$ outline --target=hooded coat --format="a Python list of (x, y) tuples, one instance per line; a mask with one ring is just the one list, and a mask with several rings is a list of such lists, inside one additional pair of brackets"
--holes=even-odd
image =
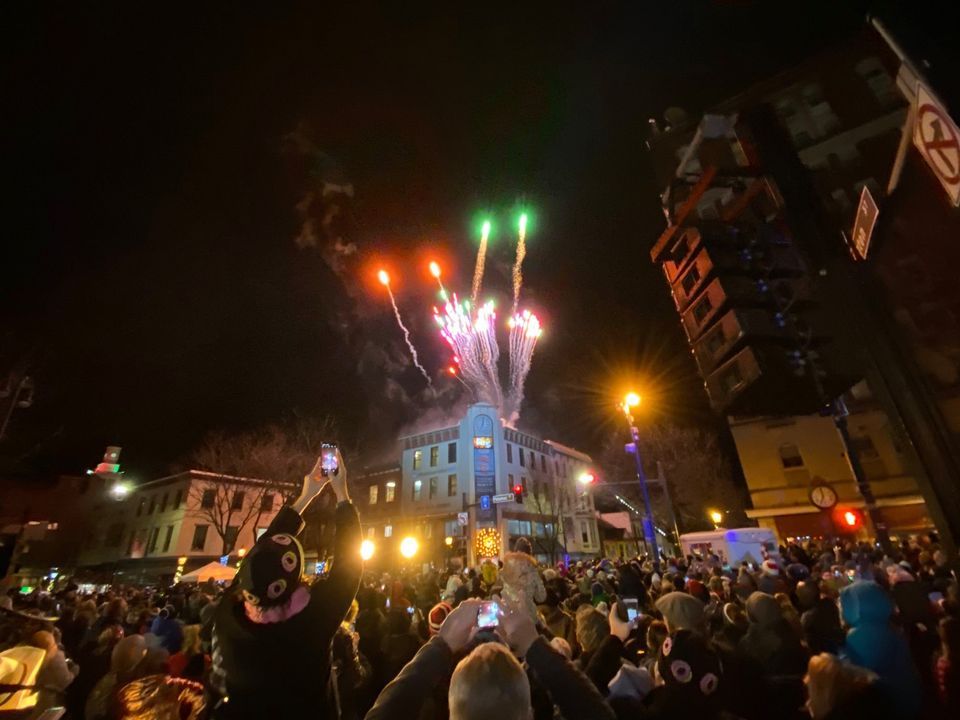
[(871, 581), (859, 581), (841, 590), (840, 605), (844, 623), (849, 627), (842, 655), (851, 662), (875, 672), (889, 691), (898, 708), (898, 716), (906, 718), (915, 717), (920, 708), (922, 696), (920, 681), (906, 638), (889, 622), (895, 608), (892, 599), (879, 585)]

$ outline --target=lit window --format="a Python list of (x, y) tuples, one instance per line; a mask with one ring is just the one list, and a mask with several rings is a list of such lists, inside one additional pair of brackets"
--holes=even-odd
[(423, 455), (422, 450), (417, 450), (414, 452), (413, 463), (413, 469), (416, 470), (422, 468)]
[(369, 487), (369, 504), (373, 505), (377, 503), (378, 498), (379, 486), (375, 484)]
[(412, 496), (413, 501), (420, 501), (422, 494), (422, 480), (417, 480), (413, 483)]
[(391, 481), (386, 483), (385, 490), (385, 502), (389, 503), (395, 501), (396, 489), (396, 482)]
[(431, 477), (429, 480), (429, 487), (428, 494), (430, 499), (435, 498), (437, 493), (438, 487), (438, 477)]
[(392, 532), (393, 530), (392, 525), (385, 525), (384, 528), (384, 536), (385, 538), (392, 537)]
[(449, 474), (448, 477), (448, 497), (456, 496), (458, 488), (458, 479), (456, 474)]
[(439, 446), (434, 446), (430, 448), (430, 467), (436, 467), (438, 463), (439, 459)]

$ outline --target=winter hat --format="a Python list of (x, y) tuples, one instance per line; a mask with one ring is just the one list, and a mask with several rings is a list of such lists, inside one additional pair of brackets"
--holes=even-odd
[(689, 630), (680, 630), (667, 637), (662, 644), (657, 662), (657, 669), (666, 686), (681, 689), (686, 693), (693, 693), (700, 699), (714, 696), (719, 686), (722, 675), (720, 660), (700, 634)]
[(762, 626), (773, 624), (782, 618), (782, 609), (779, 603), (772, 595), (758, 591), (751, 594), (746, 603), (746, 609), (747, 615), (750, 621)]
[(761, 565), (761, 570), (764, 575), (775, 577), (779, 576), (780, 572), (779, 566), (777, 564), (774, 560), (767, 558)]
[(608, 684), (609, 694), (609, 699), (620, 699), (618, 698), (641, 700), (653, 689), (654, 681), (647, 668), (641, 668), (625, 663)]
[(681, 630), (692, 630), (700, 628), (704, 621), (704, 603), (690, 595), (682, 592), (669, 592), (656, 601), (656, 608), (663, 616), (670, 630), (675, 632)]
[(786, 573), (789, 578), (795, 582), (799, 582), (807, 579), (810, 575), (809, 568), (801, 563), (792, 563), (786, 567)]
[(243, 560), (238, 571), (237, 576), (244, 600), (249, 604), (258, 607), (276, 606), (285, 603), (300, 584), (304, 563), (304, 552), (299, 542), (292, 534), (280, 533), (268, 537), (263, 535)]
[(451, 605), (446, 602), (440, 602), (431, 609), (428, 614), (428, 626), (430, 636), (437, 635), (443, 622), (452, 610)]

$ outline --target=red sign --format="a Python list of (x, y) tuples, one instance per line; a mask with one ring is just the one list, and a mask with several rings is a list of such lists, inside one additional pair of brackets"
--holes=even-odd
[(960, 132), (942, 105), (923, 86), (918, 84), (916, 99), (916, 117), (914, 131), (914, 144), (923, 156), (955, 206), (960, 204)]
[(874, 227), (878, 217), (878, 207), (867, 186), (863, 186), (858, 207), (857, 214), (853, 229), (853, 240), (854, 252), (859, 259), (866, 260)]

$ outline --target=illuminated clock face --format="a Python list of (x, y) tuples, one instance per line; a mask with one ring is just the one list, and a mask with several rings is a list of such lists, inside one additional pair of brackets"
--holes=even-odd
[(835, 490), (831, 487), (827, 485), (818, 485), (811, 490), (810, 495), (811, 502), (817, 507), (821, 509), (829, 509), (836, 505), (838, 498)]

